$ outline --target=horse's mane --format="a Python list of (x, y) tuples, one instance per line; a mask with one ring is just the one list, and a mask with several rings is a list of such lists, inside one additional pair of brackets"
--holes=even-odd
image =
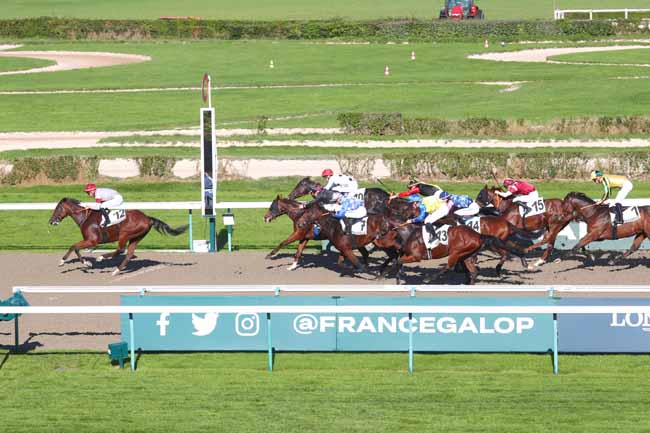
[(570, 199), (576, 199), (585, 201), (591, 204), (591, 203), (595, 203), (595, 201), (582, 192), (574, 192), (576, 191), (568, 193), (565, 197), (565, 200)]
[(61, 199), (61, 202), (69, 202), (76, 205), (80, 206), (81, 204), (82, 203), (78, 200), (73, 198), (66, 198), (68, 197)]

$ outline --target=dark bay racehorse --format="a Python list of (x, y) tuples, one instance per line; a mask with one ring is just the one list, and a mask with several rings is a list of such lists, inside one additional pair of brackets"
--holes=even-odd
[(128, 251), (122, 262), (111, 275), (116, 275), (124, 269), (133, 256), (138, 243), (148, 234), (152, 227), (162, 234), (176, 236), (186, 232), (187, 225), (174, 229), (158, 219), (148, 216), (137, 210), (126, 210), (126, 220), (103, 229), (100, 225), (102, 216), (100, 212), (82, 206), (78, 200), (64, 197), (57, 205), (49, 221), (53, 225), (58, 225), (65, 217), (70, 216), (79, 227), (84, 239), (72, 245), (60, 261), (59, 266), (63, 266), (68, 257), (73, 251), (85, 266), (91, 266), (91, 263), (81, 256), (80, 249), (85, 248), (94, 248), (99, 244), (118, 241), (118, 248), (113, 252), (107, 253), (98, 257), (97, 262), (114, 257), (119, 254), (123, 253), (128, 242)]
[(380, 214), (368, 215), (366, 235), (360, 235), (346, 234), (342, 227), (339, 219), (333, 217), (331, 213), (325, 209), (318, 203), (314, 203), (306, 208), (304, 213), (296, 223), (300, 227), (306, 227), (317, 223), (320, 227), (322, 235), (329, 240), (344, 257), (348, 259), (359, 272), (368, 272), (367, 265), (361, 263), (354, 254), (353, 250), (372, 243), (379, 248), (385, 250), (389, 256), (389, 259), (396, 258), (396, 252), (392, 249), (388, 251), (384, 249), (384, 244), (379, 240), (388, 233), (392, 227), (386, 214)]
[[(321, 240), (326, 239), (322, 234), (315, 235), (314, 225), (306, 225), (299, 227), (297, 222), (303, 214), (305, 210), (300, 202), (294, 200), (283, 198), (278, 195), (273, 201), (264, 216), (265, 223), (268, 223), (279, 216), (285, 214), (292, 220), (294, 231), (265, 257), (270, 258), (278, 252), (283, 247), (290, 244), (295, 241), (299, 241), (296, 253), (294, 257), (294, 261), (288, 270), (293, 270), (297, 268), (304, 249), (310, 240)], [(357, 248), (367, 264), (368, 251), (363, 247)], [(343, 265), (344, 255), (339, 255), (339, 265)]]
[(540, 266), (545, 263), (553, 250), (555, 241), (560, 231), (569, 224), (573, 216), (561, 199), (545, 199), (544, 203), (546, 211), (542, 214), (526, 217), (525, 224), (520, 214), (518, 205), (512, 202), (512, 197), (504, 198), (495, 193), (500, 189), (495, 187), (489, 188), (486, 184), (476, 197), (476, 202), (481, 206), (486, 206), (491, 204), (515, 227), (527, 230), (536, 231), (542, 229), (546, 230), (544, 237), (541, 241), (529, 247), (528, 251), (538, 248), (546, 244), (546, 249), (541, 258), (537, 260), (533, 266), (529, 266), (529, 269)]
[[(609, 205), (596, 205), (596, 202), (582, 193), (578, 192), (571, 192), (565, 197), (565, 201), (571, 208), (577, 220), (582, 221), (587, 223), (587, 234), (575, 245), (571, 251), (573, 253), (583, 248), (588, 244), (595, 241), (622, 238), (635, 236), (631, 248), (620, 256), (619, 259), (627, 257), (638, 249), (643, 241), (650, 235), (650, 206), (638, 206), (640, 218), (635, 221), (619, 225), (614, 229), (611, 223), (609, 209)], [(615, 260), (611, 259), (608, 264), (615, 264)]]
[(406, 263), (413, 263), (429, 259), (437, 259), (447, 257), (447, 263), (432, 276), (425, 279), (425, 283), (429, 283), (455, 267), (458, 262), (463, 264), (468, 284), (474, 284), (478, 275), (477, 256), (481, 249), (488, 248), (496, 252), (507, 251), (521, 256), (525, 254), (524, 250), (509, 242), (505, 242), (495, 237), (480, 234), (468, 227), (463, 225), (448, 227), (448, 245), (441, 244), (428, 251), (422, 235), (422, 224), (409, 224), (400, 226), (390, 232), (380, 241), (385, 248), (392, 247), (400, 251), (400, 255), (395, 265), (396, 277), (396, 283), (401, 285), (402, 265)]
[[(366, 209), (369, 214), (373, 214), (382, 213), (384, 210), (384, 205), (390, 196), (389, 193), (380, 188), (366, 188), (365, 190), (364, 201)], [(315, 192), (321, 189), (323, 186), (319, 183), (310, 179), (309, 177), (304, 177), (288, 195), (288, 198), (294, 200), (298, 198)]]

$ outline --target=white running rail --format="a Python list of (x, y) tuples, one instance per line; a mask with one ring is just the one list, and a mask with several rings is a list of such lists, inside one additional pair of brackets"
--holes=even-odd
[(628, 19), (631, 12), (650, 12), (650, 9), (637, 9), (623, 8), (621, 9), (582, 9), (564, 10), (556, 9), (554, 12), (554, 19), (557, 20), (565, 19), (565, 14), (570, 13), (576, 13), (589, 14), (589, 20), (593, 20), (593, 15), (600, 13), (623, 13), (624, 19)]

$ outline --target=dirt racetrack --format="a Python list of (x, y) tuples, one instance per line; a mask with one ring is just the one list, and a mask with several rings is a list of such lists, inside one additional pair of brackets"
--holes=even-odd
[[(9, 298), (13, 286), (60, 285), (77, 286), (207, 284), (257, 284), (268, 285), (307, 284), (332, 284), (349, 285), (352, 293), (355, 286), (366, 284), (395, 284), (393, 278), (382, 281), (375, 280), (373, 275), (363, 274), (356, 276), (342, 275), (333, 255), (310, 253), (305, 255), (302, 267), (292, 272), (285, 270), (292, 262), (292, 254), (281, 252), (275, 259), (267, 260), (264, 252), (222, 252), (215, 254), (169, 253), (141, 251), (127, 271), (115, 277), (110, 276), (117, 261), (94, 263), (94, 268), (86, 268), (75, 260), (62, 267), (56, 266), (62, 254), (0, 253), (1, 298)], [(506, 264), (503, 277), (497, 280), (493, 268), (497, 261), (488, 257), (481, 257), (478, 284), (536, 284), (581, 285), (598, 284), (641, 285), (648, 284), (650, 273), (646, 266), (650, 261), (650, 252), (637, 253), (617, 266), (607, 266), (607, 254), (596, 258), (595, 266), (585, 267), (580, 259), (568, 259), (559, 263), (550, 263), (533, 272), (523, 269), (518, 261), (511, 261)], [(120, 340), (119, 319), (116, 315), (28, 315), (20, 318), (20, 341), (24, 350), (73, 349), (90, 349), (105, 350), (108, 343)], [(31, 305), (119, 305), (119, 294), (25, 294)], [(441, 260), (407, 266), (406, 280), (407, 284), (421, 284), (423, 275), (440, 265)], [(13, 347), (13, 322), (0, 322), (0, 348)], [(452, 272), (438, 283), (463, 284), (463, 276)], [(371, 265), (376, 269), (383, 258), (383, 253), (373, 253)]]

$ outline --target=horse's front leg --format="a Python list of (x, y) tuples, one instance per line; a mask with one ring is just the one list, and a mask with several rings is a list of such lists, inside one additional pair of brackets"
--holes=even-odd
[(283, 241), (277, 246), (269, 253), (264, 258), (269, 259), (277, 253), (280, 249), (289, 244), (293, 242), (304, 238), (304, 231), (300, 230), (295, 230), (289, 237)]
[(297, 251), (294, 257), (294, 261), (291, 266), (287, 268), (287, 270), (292, 271), (296, 269), (302, 256), (303, 251), (307, 244), (309, 240), (305, 239), (301, 241), (300, 242), (297, 248)]
[(83, 248), (90, 248), (96, 246), (98, 243), (96, 239), (85, 239), (71, 246), (67, 252), (59, 262), (59, 266), (63, 266), (70, 255), (74, 250), (81, 261), (83, 265), (90, 267), (93, 265), (90, 262), (86, 260), (79, 254), (79, 250)]

